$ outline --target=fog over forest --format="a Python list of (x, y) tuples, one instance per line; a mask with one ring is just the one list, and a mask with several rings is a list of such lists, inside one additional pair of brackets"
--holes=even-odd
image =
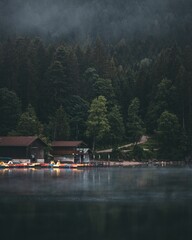
[(37, 34), (41, 36), (50, 36), (54, 38), (62, 36), (69, 36), (76, 39), (83, 39), (89, 37), (101, 36), (105, 39), (118, 39), (124, 37), (131, 38), (135, 37), (156, 36), (156, 37), (170, 35), (173, 37), (179, 37), (190, 34), (192, 18), (191, 12), (192, 0), (117, 0), (40, 0), (0, 0), (0, 29), (1, 35)]

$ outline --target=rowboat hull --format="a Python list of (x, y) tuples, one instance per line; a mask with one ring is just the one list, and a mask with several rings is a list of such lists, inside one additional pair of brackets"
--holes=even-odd
[(85, 163), (87, 164), (81, 164), (65, 163), (54, 164), (52, 163), (30, 163), (32, 164), (26, 163), (19, 163), (13, 164), (15, 163), (11, 164), (3, 163), (4, 164), (0, 164), (0, 168), (73, 168), (90, 167), (94, 165), (89, 164)]

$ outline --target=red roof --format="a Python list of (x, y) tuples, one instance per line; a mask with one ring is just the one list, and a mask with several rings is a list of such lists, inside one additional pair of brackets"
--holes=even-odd
[(34, 136), (10, 136), (6, 137), (2, 136), (2, 138), (0, 135), (0, 147), (3, 146), (27, 146), (31, 145), (34, 141), (38, 139), (38, 137)]
[(53, 141), (52, 143), (52, 147), (79, 147), (81, 145), (86, 145), (84, 142), (80, 141)]

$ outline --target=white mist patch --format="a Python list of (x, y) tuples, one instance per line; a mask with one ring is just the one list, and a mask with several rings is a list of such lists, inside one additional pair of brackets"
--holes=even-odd
[(139, 0), (135, 1), (131, 0), (128, 1), (124, 0), (115, 1), (115, 0), (63, 0), (44, 0), (40, 1), (28, 0), (10, 0), (6, 1), (0, 0), (0, 28), (11, 33), (32, 33), (36, 31), (43, 34), (49, 33), (53, 36), (65, 35), (73, 33), (77, 35), (98, 35), (111, 37), (131, 36), (137, 34), (144, 35), (162, 35), (167, 33), (175, 27), (175, 32), (177, 29), (177, 25), (185, 23), (189, 24), (192, 19), (190, 10), (192, 5), (190, 0), (180, 1), (182, 0), (155, 0)]

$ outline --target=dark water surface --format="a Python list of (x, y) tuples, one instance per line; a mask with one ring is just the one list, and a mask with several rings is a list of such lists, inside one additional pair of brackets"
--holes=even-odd
[(164, 239), (175, 240), (179, 239), (184, 240), (192, 239), (192, 168), (187, 167), (178, 167), (160, 168), (156, 167), (122, 168), (97, 168), (76, 170), (54, 169), (0, 169), (0, 235), (2, 240), (7, 239), (63, 239), (71, 240), (75, 239), (84, 240), (125, 240), (129, 239), (134, 240), (138, 239), (147, 240)]

